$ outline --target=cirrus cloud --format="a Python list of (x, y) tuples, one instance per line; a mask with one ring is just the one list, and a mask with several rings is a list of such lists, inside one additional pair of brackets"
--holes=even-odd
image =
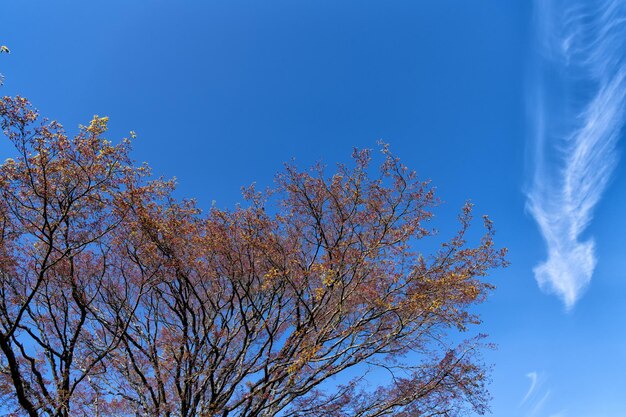
[(591, 280), (597, 261), (594, 239), (581, 237), (593, 219), (593, 211), (605, 191), (618, 160), (616, 147), (625, 119), (626, 95), (626, 0), (535, 0), (536, 15), (535, 24), (539, 56), (536, 63), (529, 100), (529, 108), (534, 130), (533, 134), (535, 149), (533, 161), (533, 173), (527, 193), (527, 209), (536, 221), (547, 247), (547, 259), (534, 268), (535, 277), (541, 289), (561, 297), (567, 310), (572, 308)]

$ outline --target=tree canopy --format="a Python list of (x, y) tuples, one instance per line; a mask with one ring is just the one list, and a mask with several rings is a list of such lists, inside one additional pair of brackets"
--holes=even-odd
[(470, 309), (484, 300), (492, 286), (482, 278), (492, 269), (505, 265), (505, 250), (494, 247), (491, 221), (484, 217), (485, 235), (472, 246), (465, 239), (473, 214), (469, 203), (462, 208), (458, 233), (440, 247), (425, 253), (434, 232), (427, 226), (437, 202), (432, 186), (421, 180), (382, 144), (382, 163), (376, 169), (370, 150), (354, 150), (351, 164), (340, 165), (330, 174), (321, 164), (305, 171), (288, 164), (276, 178), (274, 189), (259, 192), (250, 186), (244, 193), (246, 203), (231, 210), (212, 208), (205, 213), (192, 201), (174, 198), (174, 182), (152, 178), (148, 166), (136, 166), (129, 156), (131, 141), (126, 138), (116, 145), (105, 139), (108, 118), (96, 117), (71, 138), (58, 122), (42, 120), (24, 97), (4, 98), (0, 101), (0, 121), (4, 133), (19, 155), (0, 165), (0, 403), (14, 416), (363, 416), (458, 416), (470, 409), (482, 415), (487, 409), (487, 372), (479, 357), (482, 335), (461, 340), (456, 334), (481, 321)]

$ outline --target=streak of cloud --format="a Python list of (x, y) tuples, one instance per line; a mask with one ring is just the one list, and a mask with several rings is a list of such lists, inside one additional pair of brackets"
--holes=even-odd
[(562, 410), (556, 413), (553, 412), (549, 414), (545, 410), (551, 408), (549, 403), (552, 396), (551, 389), (542, 387), (547, 378), (546, 378), (545, 374), (534, 371), (526, 374), (526, 377), (530, 379), (530, 385), (519, 406), (525, 417), (544, 417), (548, 415), (551, 417), (566, 417), (566, 410)]
[(527, 374), (526, 375), (531, 381), (530, 387), (521, 402), (521, 404), (524, 404), (530, 397), (534, 392), (536, 387), (537, 387), (538, 376), (537, 372), (534, 372), (534, 371)]
[(626, 0), (535, 0), (537, 58), (529, 101), (529, 108), (534, 130), (533, 176), (527, 192), (527, 209), (536, 221), (547, 247), (547, 260), (534, 268), (535, 277), (541, 289), (559, 296), (567, 309), (572, 308), (590, 282), (597, 262), (594, 239), (582, 237), (593, 217), (593, 211), (605, 191), (618, 160), (616, 146), (625, 120), (626, 96)]

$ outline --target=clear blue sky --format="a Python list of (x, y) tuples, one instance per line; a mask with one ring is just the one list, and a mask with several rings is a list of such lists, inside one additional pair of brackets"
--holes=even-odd
[[(302, 167), (322, 158), (328, 164), (347, 161), (353, 147), (375, 147), (378, 139), (389, 142), (397, 155), (424, 178), (431, 178), (445, 204), (437, 213), (437, 223), (444, 233), (465, 199), (472, 198), (478, 213), (487, 213), (496, 223), (498, 243), (509, 248), (511, 267), (490, 277), (498, 288), (482, 309), (484, 322), (481, 328), (500, 347), (486, 356), (495, 366), (491, 388), (495, 417), (626, 417), (626, 256), (626, 169), (618, 162), (602, 192), (589, 227), (581, 231), (582, 240), (594, 237), (596, 266), (591, 281), (568, 312), (563, 298), (540, 291), (532, 269), (547, 259), (547, 248), (533, 215), (526, 207), (526, 193), (537, 177), (533, 137), (537, 124), (531, 92), (538, 88), (536, 38), (539, 31), (530, 0), (316, 1), (159, 1), (109, 0), (105, 1), (4, 1), (0, 7), (0, 43), (11, 47), (11, 56), (0, 56), (0, 71), (6, 76), (0, 95), (26, 95), (46, 116), (60, 120), (70, 132), (96, 114), (110, 116), (111, 140), (137, 132), (134, 158), (149, 162), (156, 175), (177, 176), (181, 196), (197, 198), (201, 206), (232, 207), (240, 198), (240, 187), (254, 182), (268, 186), (283, 163), (293, 157)], [(0, 143), (0, 156), (6, 157), (9, 146)], [(616, 140), (616, 155), (624, 147)]]

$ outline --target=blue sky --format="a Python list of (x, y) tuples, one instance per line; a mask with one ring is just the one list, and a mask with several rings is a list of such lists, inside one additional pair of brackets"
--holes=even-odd
[[(149, 162), (156, 175), (177, 176), (180, 196), (195, 197), (202, 206), (232, 207), (240, 198), (240, 187), (254, 182), (268, 186), (283, 162), (293, 158), (303, 167), (321, 158), (330, 165), (348, 160), (353, 146), (373, 148), (381, 138), (423, 178), (431, 178), (445, 204), (437, 211), (437, 225), (445, 235), (462, 203), (471, 197), (477, 212), (489, 214), (498, 229), (498, 242), (510, 249), (511, 267), (489, 278), (499, 287), (480, 309), (484, 319), (481, 329), (500, 347), (486, 356), (494, 365), (492, 415), (506, 417), (626, 417), (626, 287), (626, 247), (626, 170), (621, 162), (623, 112), (621, 98), (612, 96), (613, 107), (600, 109), (613, 125), (592, 137), (580, 136), (580, 125), (599, 126), (588, 116), (597, 90), (623, 91), (614, 82), (625, 50), (611, 31), (605, 44), (576, 36), (578, 26), (590, 20), (609, 28), (625, 14), (622, 0), (575, 3), (614, 9), (602, 17), (591, 7), (578, 17), (559, 12), (563, 2), (551, 1), (552, 12), (525, 0), (320, 1), (112, 1), (4, 2), (0, 11), (0, 43), (11, 47), (12, 55), (0, 57), (0, 71), (7, 77), (0, 95), (26, 95), (47, 116), (60, 120), (70, 131), (96, 114), (109, 116), (112, 140), (136, 131), (135, 159)], [(606, 150), (569, 178), (576, 145)], [(580, 208), (580, 199), (592, 203), (587, 216), (558, 211), (569, 204)], [(586, 264), (573, 252), (591, 239), (595, 242)], [(577, 49), (556, 53), (552, 48), (567, 39), (580, 42)], [(609, 65), (594, 53), (595, 48), (613, 48)], [(554, 283), (562, 276), (571, 276), (559, 292)], [(564, 182), (574, 186), (580, 193), (563, 193)], [(543, 274), (536, 269), (547, 261), (551, 268)], [(0, 156), (8, 155), (8, 146), (0, 143)]]

